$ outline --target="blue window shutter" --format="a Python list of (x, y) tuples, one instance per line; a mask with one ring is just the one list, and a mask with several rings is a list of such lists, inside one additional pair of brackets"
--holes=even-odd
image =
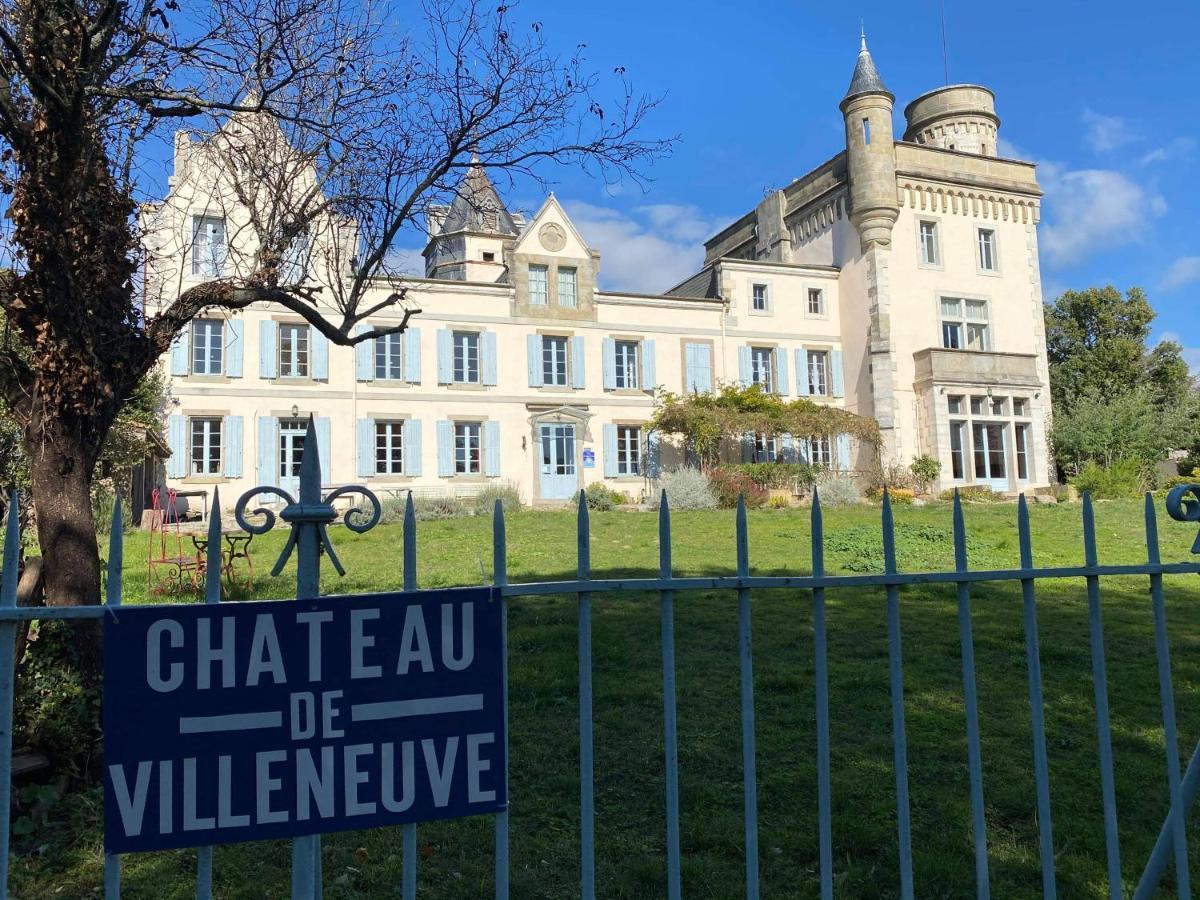
[(540, 335), (530, 334), (527, 338), (529, 387), (543, 387), (542, 339)]
[[(373, 381), (375, 372), (375, 339), (367, 339), (355, 345), (356, 377), (358, 381)], [(371, 326), (361, 324), (355, 327), (355, 335), (361, 335), (371, 330)]]
[(494, 386), (498, 384), (497, 334), (492, 331), (484, 331), (481, 336), (482, 374), (482, 381), (485, 386)]
[(331, 428), (330, 419), (326, 417), (316, 417), (314, 422), (317, 439), (322, 485), (331, 483)]
[(243, 473), (243, 416), (226, 416), (224, 422), (224, 452), (223, 473), (225, 477), (240, 478)]
[(844, 397), (844, 368), (843, 353), (841, 350), (833, 350), (830, 356), (832, 373), (831, 377), (832, 381), (832, 395), (836, 398)]
[(782, 396), (786, 396), (790, 393), (788, 363), (788, 354), (786, 350), (782, 348), (777, 348), (774, 353), (777, 370), (777, 375), (776, 379), (777, 387), (777, 392)]
[(170, 371), (172, 376), (184, 376), (190, 374), (190, 336), (191, 328), (189, 324), (177, 335), (172, 343), (170, 351)]
[(402, 429), (404, 474), (414, 477), (420, 477), (422, 473), (422, 424), (420, 420), (412, 419), (405, 421)]
[(809, 396), (810, 392), (809, 389), (807, 355), (807, 351), (803, 348), (795, 350), (796, 366), (797, 392), (798, 396)]
[(781, 438), (783, 459), (785, 463), (793, 464), (797, 462), (796, 444), (793, 435), (789, 433), (782, 433)]
[(329, 340), (314, 327), (309, 326), (309, 330), (312, 349), (312, 362), (313, 378), (317, 380), (329, 380)]
[(453, 380), (453, 359), (452, 332), (448, 329), (439, 329), (437, 333), (437, 380), (439, 384), (450, 384)]
[(850, 439), (848, 434), (839, 434), (836, 439), (837, 466), (842, 471), (846, 471), (850, 469)]
[(262, 320), (259, 327), (260, 337), (260, 377), (264, 379), (274, 379), (278, 377), (277, 341), (277, 323), (272, 320)]
[(685, 343), (684, 348), (684, 393), (692, 393), (699, 390), (698, 354), (697, 350), (699, 345), (691, 343)]
[(739, 380), (743, 387), (749, 386), (752, 382), (751, 348), (748, 346), (738, 347), (739, 361)]
[(583, 389), (585, 385), (585, 345), (583, 336), (576, 336), (571, 338), (571, 364), (572, 368), (571, 385), (573, 389)]
[(186, 417), (181, 415), (170, 415), (168, 419), (168, 446), (171, 451), (171, 455), (167, 462), (167, 476), (173, 478), (184, 478), (187, 472), (187, 462)]
[(612, 390), (616, 388), (615, 367), (615, 342), (613, 338), (605, 337), (602, 342), (602, 376), (603, 390)]
[(603, 477), (616, 477), (618, 473), (617, 426), (613, 424), (604, 424), (602, 433), (603, 445), (602, 449), (603, 455)]
[(647, 434), (646, 455), (646, 475), (652, 481), (657, 481), (661, 474), (661, 445), (660, 434), (656, 431), (652, 431)]
[(230, 319), (225, 324), (225, 373), (228, 377), (243, 378), (244, 339), (244, 322), (240, 319)]
[(654, 340), (644, 340), (641, 345), (642, 357), (642, 390), (653, 392), (657, 388), (656, 373), (656, 345)]
[[(269, 486), (277, 485), (279, 465), (278, 458), (278, 420), (272, 417), (258, 418), (258, 449), (257, 480), (259, 484)], [(276, 499), (273, 495), (260, 495), (260, 503)]]
[(357, 445), (356, 449), (357, 457), (357, 477), (369, 477), (375, 475), (375, 437), (374, 420), (367, 418), (359, 418), (356, 423)]
[(454, 472), (454, 433), (453, 422), (446, 420), (437, 421), (437, 437), (438, 477), (452, 476)]
[(420, 328), (410, 328), (405, 331), (404, 361), (406, 376), (406, 381), (410, 383), (420, 383), (422, 363), (421, 357)]
[(704, 392), (712, 392), (715, 386), (713, 356), (713, 349), (711, 345), (700, 343), (698, 351), (699, 391)]
[(751, 463), (755, 461), (755, 445), (753, 432), (743, 432), (741, 439), (741, 459), (743, 463)]
[(704, 393), (711, 392), (713, 388), (711, 350), (709, 344), (690, 343), (685, 345), (686, 391)]
[(500, 426), (498, 421), (489, 421), (484, 424), (483, 440), (484, 444), (484, 472), (487, 477), (498, 477), (500, 473)]

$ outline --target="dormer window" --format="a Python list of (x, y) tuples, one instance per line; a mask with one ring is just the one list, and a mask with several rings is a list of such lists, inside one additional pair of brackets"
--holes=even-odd
[(489, 203), (483, 209), (481, 215), (482, 228), (487, 231), (498, 231), (498, 213), (495, 207)]

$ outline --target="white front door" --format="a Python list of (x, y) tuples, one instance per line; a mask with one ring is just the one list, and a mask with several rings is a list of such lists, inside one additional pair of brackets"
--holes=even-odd
[(1007, 491), (1009, 487), (1007, 467), (1007, 425), (999, 423), (976, 422), (973, 426), (974, 479), (977, 484), (987, 485), (996, 491)]
[(571, 424), (541, 424), (539, 428), (541, 449), (540, 490), (541, 498), (547, 500), (565, 500), (573, 497), (578, 485), (576, 458), (575, 425)]
[(280, 419), (279, 424), (278, 468), (279, 480), (279, 487), (298, 500), (299, 490), (299, 478), (306, 424), (302, 419)]

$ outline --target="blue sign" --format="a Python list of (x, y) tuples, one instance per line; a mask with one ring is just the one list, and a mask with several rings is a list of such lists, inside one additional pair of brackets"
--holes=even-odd
[(295, 836), (495, 812), (507, 807), (500, 605), (492, 587), (324, 598), (318, 600), (118, 609), (105, 619), (104, 731), (105, 735), (105, 848), (114, 853)]
[(595, 454), (594, 450), (589, 448), (582, 451), (583, 468), (595, 468)]

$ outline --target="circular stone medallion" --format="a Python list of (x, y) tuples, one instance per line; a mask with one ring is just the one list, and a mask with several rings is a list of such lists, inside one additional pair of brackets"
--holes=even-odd
[(544, 225), (539, 231), (539, 240), (543, 248), (551, 252), (556, 252), (560, 250), (565, 246), (566, 240), (566, 236), (562, 227), (555, 223), (551, 222)]

